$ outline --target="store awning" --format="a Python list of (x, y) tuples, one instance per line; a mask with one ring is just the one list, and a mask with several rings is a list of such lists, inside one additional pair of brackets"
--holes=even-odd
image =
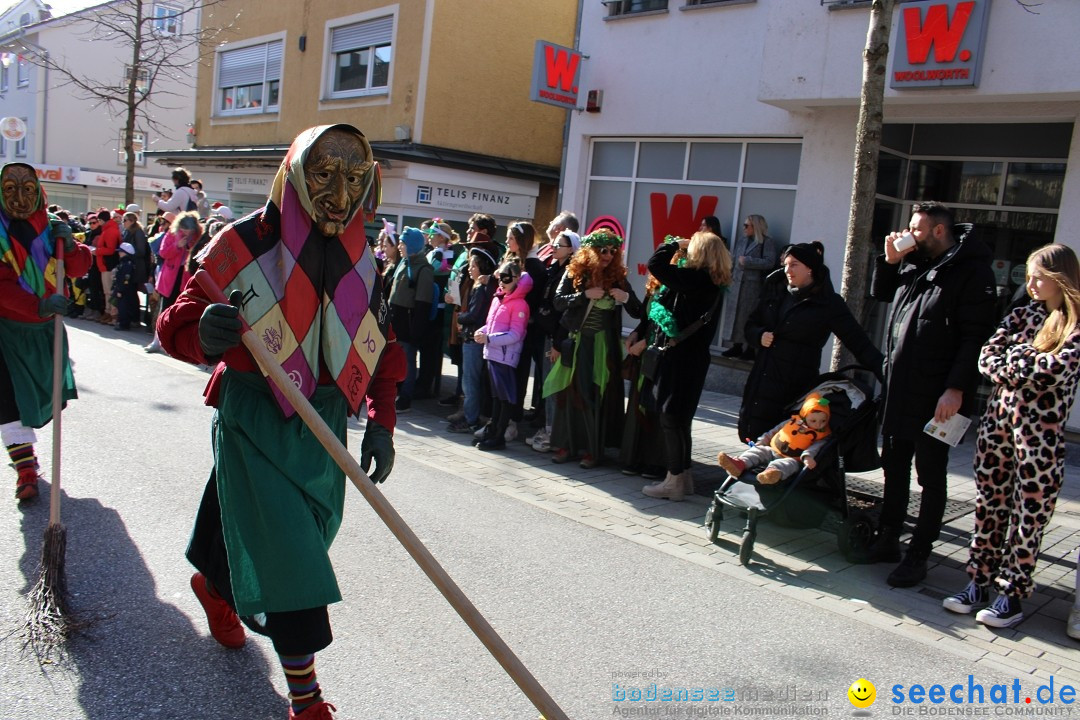
[[(412, 162), (492, 174), (558, 185), (560, 175), (559, 168), (408, 142), (376, 142), (371, 143), (376, 159), (388, 167), (395, 161)], [(187, 149), (145, 151), (146, 156), (161, 164), (171, 166), (197, 166), (218, 169), (277, 169), (288, 150), (288, 144), (245, 147), (194, 147)]]

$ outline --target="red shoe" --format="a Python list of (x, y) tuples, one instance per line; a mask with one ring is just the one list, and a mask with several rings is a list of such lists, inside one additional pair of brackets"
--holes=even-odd
[(289, 720), (299, 719), (302, 720), (334, 720), (331, 711), (336, 712), (336, 707), (325, 701), (319, 701), (308, 707), (299, 714), (295, 714), (292, 709), (291, 704), (289, 710)]
[(211, 634), (222, 646), (232, 649), (242, 648), (245, 643), (245, 633), (237, 615), (225, 600), (211, 593), (204, 576), (197, 572), (191, 578), (191, 587), (206, 613)]
[(38, 486), (39, 476), (35, 470), (28, 472), (21, 472), (18, 477), (15, 495), (16, 499), (21, 502), (27, 501), (34, 498), (39, 495)]
[(556, 449), (552, 457), (551, 462), (559, 464), (564, 463), (568, 461), (570, 455), (569, 450), (564, 448), (565, 449)]

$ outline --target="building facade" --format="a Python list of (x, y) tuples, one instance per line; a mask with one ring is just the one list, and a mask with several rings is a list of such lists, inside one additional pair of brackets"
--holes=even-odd
[[(621, 229), (627, 239), (628, 265), (641, 288), (645, 262), (663, 235), (692, 233), (705, 215), (718, 215), (726, 236), (739, 232), (747, 214), (763, 214), (779, 243), (823, 241), (835, 283), (839, 286), (850, 203), (863, 52), (869, 27), (869, 3), (858, 0), (590, 0), (583, 2), (579, 49), (586, 57), (581, 74), (582, 95), (592, 91), (602, 106), (572, 116), (564, 175), (564, 205), (581, 213), (587, 228), (607, 222)], [(1080, 75), (1074, 72), (1080, 53), (1070, 39), (1080, 23), (1080, 3), (1042, 3), (1032, 13), (1013, 0), (925, 0), (897, 3), (892, 28), (874, 238), (907, 225), (912, 203), (933, 198), (953, 205), (960, 221), (972, 221), (993, 252), (1002, 312), (1023, 283), (1024, 260), (1032, 249), (1054, 240), (1080, 249), (1075, 229), (1080, 221)]]
[[(22, 119), (26, 134), (20, 141), (0, 140), (0, 160), (27, 162), (36, 168), (50, 200), (74, 212), (124, 205), (125, 190), (124, 118), (113, 114), (36, 60), (47, 56), (108, 87), (121, 87), (129, 73), (131, 45), (123, 40), (101, 43), (97, 21), (115, 3), (105, 3), (60, 17), (50, 18), (46, 9), (14, 7), (10, 14), (31, 22), (0, 27), (0, 117)], [(134, 137), (136, 158), (135, 202), (147, 210), (155, 207), (151, 193), (172, 186), (168, 171), (146, 160), (145, 149), (155, 146), (173, 146), (183, 143), (193, 116), (195, 51), (175, 52), (172, 66), (181, 74), (191, 72), (189, 83), (163, 74), (154, 79), (164, 107), (155, 113), (155, 128), (138, 126)], [(168, 14), (178, 12), (179, 5), (146, 0), (145, 9), (152, 17), (150, 42), (169, 44), (177, 27)], [(185, 22), (198, 24), (197, 11), (185, 16)], [(43, 3), (22, 2), (23, 6)]]
[(577, 5), (575, 1), (485, 3), (471, 0), (405, 0), (390, 4), (377, 0), (266, 4), (255, 0), (230, 0), (206, 11), (205, 23), (216, 23), (216, 15), (238, 18), (236, 32), (201, 58), (195, 113), (195, 135), (192, 147), (150, 153), (162, 164), (182, 165), (201, 178), (209, 196), (223, 201), (240, 214), (264, 205), (274, 174), (291, 140), (305, 127), (342, 122), (358, 126), (371, 142), (382, 169), (383, 202), (368, 231), (374, 236), (383, 218), (412, 226), (438, 215), (463, 233), (468, 217), (477, 211), (493, 215), (501, 227), (518, 218), (546, 223), (554, 214), (566, 111), (527, 101), (534, 40), (572, 43)]

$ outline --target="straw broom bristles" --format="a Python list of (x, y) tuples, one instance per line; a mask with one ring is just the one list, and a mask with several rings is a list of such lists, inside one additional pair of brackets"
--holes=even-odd
[(45, 532), (39, 576), (28, 596), (30, 607), (25, 619), (25, 635), (26, 645), (32, 648), (39, 658), (49, 658), (65, 641), (74, 627), (68, 607), (65, 574), (66, 530), (61, 523), (48, 525)]

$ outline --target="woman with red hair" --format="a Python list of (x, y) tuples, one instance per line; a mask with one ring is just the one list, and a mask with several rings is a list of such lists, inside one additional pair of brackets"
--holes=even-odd
[(622, 260), (622, 238), (602, 228), (584, 237), (557, 289), (553, 305), (564, 313), (561, 322), (571, 333), (560, 349), (561, 357), (545, 381), (544, 394), (558, 393), (550, 443), (555, 451), (553, 462), (562, 463), (581, 454), (581, 467), (590, 469), (602, 461), (605, 447), (619, 447), (623, 428), (624, 402), (621, 369), (621, 333), (623, 308), (634, 319), (641, 317), (641, 305), (627, 279), (627, 272)]

